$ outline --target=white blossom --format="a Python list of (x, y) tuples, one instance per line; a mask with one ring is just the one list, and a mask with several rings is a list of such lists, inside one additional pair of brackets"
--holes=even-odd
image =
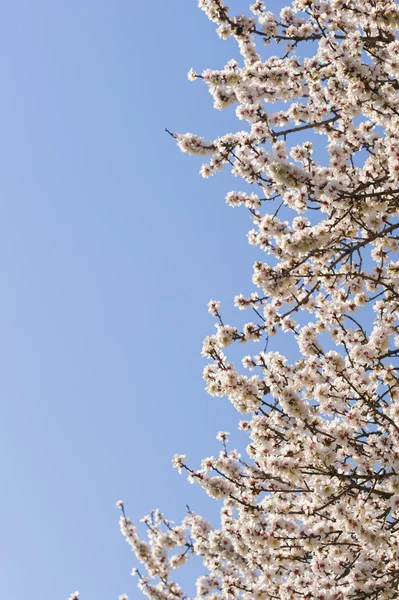
[[(174, 135), (182, 152), (208, 157), (200, 172), (207, 178), (226, 168), (242, 183), (225, 196), (228, 206), (246, 208), (251, 220), (248, 242), (258, 250), (252, 276), (253, 292), (234, 296), (235, 308), (252, 312), (246, 322), (236, 326), (225, 322), (219, 301), (210, 300), (208, 310), (216, 319), (216, 332), (206, 337), (201, 351), (207, 362), (202, 375), (209, 395), (227, 398), (241, 415), (239, 428), (247, 438), (245, 452), (229, 447), (227, 431), (216, 434), (222, 446), (218, 455), (205, 457), (197, 470), (182, 455), (174, 455), (173, 466), (220, 504), (220, 523), (213, 525), (190, 509), (177, 527), (156, 511), (144, 519), (148, 540), (141, 539), (132, 522), (122, 513), (119, 526), (145, 573), (138, 572), (140, 590), (153, 600), (169, 600), (188, 597), (171, 575), (194, 555), (203, 562), (203, 571), (196, 581), (196, 600), (252, 599), (382, 600), (398, 598), (399, 554), (399, 260), (395, 257), (399, 247), (399, 4), (394, 0), (296, 0), (273, 14), (262, 0), (250, 4), (251, 15), (233, 15), (222, 0), (199, 0), (199, 7), (216, 26), (219, 37), (236, 41), (242, 60), (229, 60), (223, 69), (205, 69), (200, 76), (190, 69), (189, 79), (202, 78), (218, 111), (232, 106), (243, 127), (209, 141), (190, 133)], [(231, 270), (226, 256), (220, 267), (221, 280)]]

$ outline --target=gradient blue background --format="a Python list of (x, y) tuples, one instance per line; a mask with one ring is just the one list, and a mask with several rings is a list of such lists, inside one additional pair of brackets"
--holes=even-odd
[[(208, 139), (249, 127), (235, 118), (234, 109), (215, 111), (205, 85), (186, 81), (188, 69), (222, 68), (231, 57), (240, 58), (234, 41), (221, 41), (195, 0), (136, 2), (132, 0), (18, 0), (0, 4), (0, 475), (0, 578), (2, 598), (13, 600), (66, 600), (71, 592), (79, 589), (81, 600), (111, 600), (126, 592), (130, 600), (141, 597), (129, 572), (136, 563), (119, 531), (115, 501), (125, 499), (128, 513), (136, 522), (156, 506), (176, 522), (185, 516), (185, 503), (217, 523), (219, 506), (170, 467), (174, 452), (187, 453), (191, 465), (198, 466), (201, 458), (220, 451), (215, 436), (218, 430), (232, 431), (235, 445), (244, 446), (247, 438), (234, 433), (239, 417), (227, 400), (208, 397), (203, 388), (201, 340), (215, 329), (205, 306), (211, 298), (221, 300), (227, 322), (235, 324), (245, 316), (233, 309), (233, 296), (252, 292), (252, 263), (263, 254), (248, 246), (245, 235), (252, 225), (245, 210), (228, 208), (223, 199), (230, 189), (246, 189), (226, 171), (206, 181), (198, 175), (201, 159), (182, 155), (164, 128), (179, 132), (192, 131)], [(295, 357), (297, 347), (278, 335), (269, 347)], [(196, 561), (181, 574), (190, 594), (200, 567)], [(247, 11), (248, 3), (237, 0), (228, 3), (233, 12)], [(267, 7), (277, 12), (287, 2), (275, 0)], [(323, 148), (319, 142), (317, 159), (323, 159)], [(303, 132), (295, 142), (307, 140), (308, 132)]]
[[(170, 467), (173, 452), (187, 452), (192, 464), (219, 449), (216, 431), (233, 429), (238, 416), (227, 401), (208, 397), (203, 389), (201, 347), (202, 338), (213, 331), (213, 322), (205, 307), (210, 298), (222, 299), (230, 310), (234, 294), (252, 291), (250, 280), (254, 253), (244, 239), (250, 223), (244, 210), (230, 210), (224, 203), (225, 193), (236, 186), (227, 173), (205, 181), (197, 174), (201, 161), (182, 155), (164, 129), (194, 131), (208, 138), (246, 127), (229, 113), (215, 111), (205, 85), (187, 82), (188, 69), (220, 68), (237, 53), (234, 42), (222, 42), (194, 1), (181, 0), (145, 2), (98, 0), (0, 2), (0, 291), (0, 465), (1, 595), (10, 600), (64, 600), (77, 588), (83, 600), (109, 600), (126, 591), (131, 599), (141, 597), (129, 572), (135, 563), (119, 531), (115, 501), (123, 497), (134, 520), (158, 506), (176, 521), (185, 515), (185, 503), (215, 518), (217, 506)], [(237, 1), (232, 7), (247, 8)]]

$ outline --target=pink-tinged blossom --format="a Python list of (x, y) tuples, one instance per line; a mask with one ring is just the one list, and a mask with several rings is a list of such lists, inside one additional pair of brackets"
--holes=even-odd
[(180, 454), (175, 454), (172, 461), (173, 467), (178, 469), (178, 470), (180, 474), (183, 467), (184, 467), (184, 463), (186, 458), (186, 455)]
[(208, 304), (208, 311), (211, 315), (216, 317), (218, 314), (220, 310), (220, 302), (214, 300), (210, 300)]
[[(196, 470), (183, 455), (174, 455), (173, 465), (220, 505), (220, 524), (213, 525), (190, 509), (177, 527), (156, 510), (144, 519), (148, 539), (144, 541), (123, 511), (119, 526), (141, 566), (137, 572), (140, 591), (153, 600), (172, 600), (189, 598), (173, 576), (194, 555), (203, 562), (203, 572), (196, 582), (196, 600), (393, 600), (398, 597), (399, 565), (399, 227), (399, 4), (394, 0), (296, 0), (272, 14), (264, 1), (252, 2), (249, 15), (233, 15), (222, 0), (199, 0), (199, 7), (215, 25), (220, 38), (236, 40), (241, 59), (228, 61), (224, 68), (189, 71), (189, 80), (199, 78), (209, 90), (216, 110), (232, 107), (241, 123), (236, 132), (229, 132), (210, 141), (191, 133), (174, 135), (182, 152), (208, 157), (199, 172), (207, 178), (226, 168), (241, 182), (225, 196), (228, 206), (245, 208), (252, 222), (247, 241), (259, 251), (252, 273), (253, 293), (236, 293), (234, 306), (251, 314), (241, 325), (227, 324), (218, 301), (207, 304), (217, 329), (203, 341), (202, 354), (207, 361), (203, 375), (209, 395), (227, 398), (242, 416), (238, 426), (248, 440), (245, 452), (230, 448), (226, 432), (219, 432), (220, 452), (204, 458)], [(270, 43), (274, 52), (263, 52)]]

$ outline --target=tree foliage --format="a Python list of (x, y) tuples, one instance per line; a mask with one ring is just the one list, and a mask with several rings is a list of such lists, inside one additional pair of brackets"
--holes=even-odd
[[(227, 397), (244, 417), (239, 426), (249, 437), (245, 455), (229, 447), (226, 433), (220, 431), (221, 452), (203, 460), (200, 470), (190, 467), (184, 455), (175, 455), (174, 465), (213, 498), (222, 501), (219, 529), (191, 510), (177, 527), (157, 511), (146, 518), (148, 541), (141, 540), (121, 501), (121, 529), (140, 563), (139, 587), (151, 600), (181, 600), (188, 597), (175, 579), (175, 570), (196, 554), (202, 559), (206, 573), (196, 581), (196, 599), (362, 600), (399, 598), (399, 570), (399, 262), (394, 259), (398, 250), (399, 210), (399, 5), (392, 0), (297, 0), (274, 15), (260, 0), (250, 7), (250, 16), (233, 16), (221, 0), (199, 0), (199, 6), (216, 25), (220, 38), (235, 38), (242, 59), (229, 61), (222, 70), (189, 71), (189, 80), (201, 79), (210, 89), (216, 110), (233, 106), (244, 128), (209, 142), (194, 134), (173, 134), (182, 151), (210, 157), (200, 170), (205, 178), (228, 166), (247, 191), (231, 190), (226, 197), (228, 205), (247, 207), (253, 223), (248, 242), (264, 251), (266, 259), (255, 262), (252, 280), (256, 290), (248, 297), (237, 294), (234, 305), (252, 316), (241, 328), (224, 322), (218, 301), (210, 301), (209, 310), (216, 320), (216, 333), (204, 339), (203, 354), (209, 361), (203, 372), (209, 394)], [(299, 359), (292, 361), (272, 348), (276, 333), (298, 347)], [(229, 346), (254, 341), (255, 345), (239, 366), (228, 359)], [(262, 46), (269, 45), (266, 58), (261, 56)]]

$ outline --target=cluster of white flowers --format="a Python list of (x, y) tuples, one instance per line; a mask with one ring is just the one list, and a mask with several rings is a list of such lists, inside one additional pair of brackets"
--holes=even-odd
[[(219, 303), (211, 300), (207, 309), (217, 319), (216, 332), (205, 339), (202, 353), (209, 361), (203, 372), (209, 394), (227, 397), (240, 413), (247, 415), (239, 427), (250, 437), (245, 456), (228, 446), (227, 432), (217, 434), (222, 446), (219, 455), (203, 459), (200, 470), (189, 467), (185, 455), (175, 455), (173, 465), (221, 503), (219, 529), (189, 510), (181, 525), (175, 526), (156, 511), (145, 519), (149, 541), (141, 541), (132, 522), (122, 512), (120, 528), (146, 572), (138, 572), (140, 589), (152, 600), (184, 600), (187, 596), (170, 574), (194, 555), (201, 557), (206, 573), (197, 580), (196, 600), (267, 600), (383, 600), (399, 598), (399, 261), (393, 256), (399, 249), (399, 4), (394, 0), (295, 0), (275, 16), (261, 0), (251, 4), (251, 16), (232, 15), (222, 0), (199, 0), (199, 6), (217, 26), (220, 38), (236, 38), (243, 62), (230, 61), (223, 70), (190, 71), (189, 78), (204, 80), (218, 109), (235, 104), (237, 117), (247, 123), (247, 130), (229, 133), (209, 143), (194, 134), (176, 135), (181, 151), (212, 156), (200, 172), (207, 177), (230, 165), (233, 174), (256, 188), (256, 192), (230, 191), (226, 203), (248, 208), (254, 225), (247, 238), (267, 254), (267, 260), (255, 262), (252, 282), (259, 289), (249, 296), (237, 295), (234, 303), (239, 310), (251, 310), (252, 319), (239, 328), (223, 322)], [(262, 352), (258, 343), (276, 334), (286, 335), (301, 357), (292, 361), (272, 347)], [(256, 350), (236, 366), (224, 354), (232, 343), (257, 342)], [(261, 57), (258, 41), (281, 48), (280, 56)], [(327, 152), (317, 152), (316, 135), (321, 136)], [(278, 112), (270, 112), (270, 105), (279, 102)], [(303, 144), (303, 133), (312, 139)]]

